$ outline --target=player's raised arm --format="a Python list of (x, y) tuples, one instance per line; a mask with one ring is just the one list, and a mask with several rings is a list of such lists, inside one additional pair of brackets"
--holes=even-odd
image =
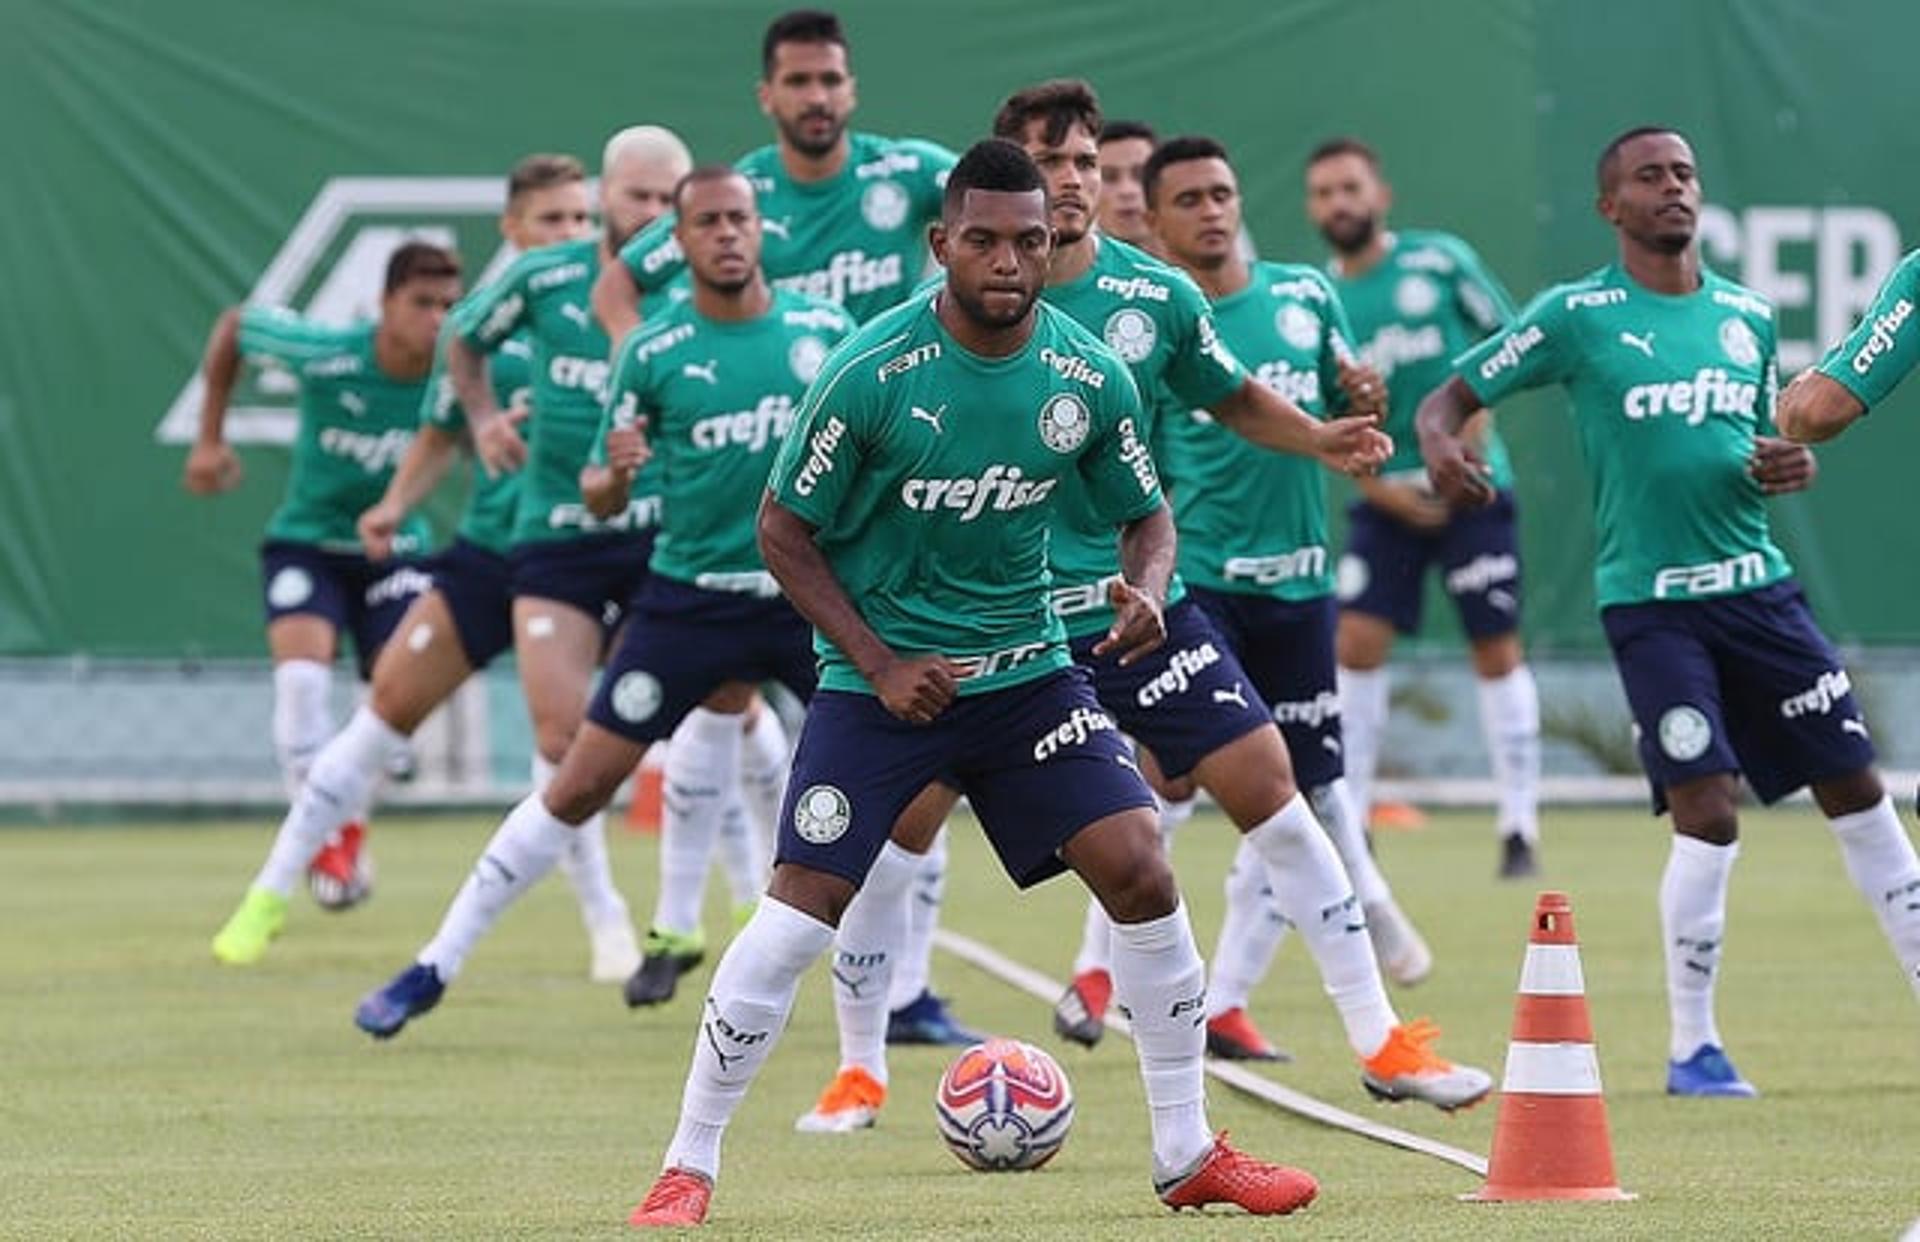
[(1867, 406), (1843, 385), (1817, 370), (1809, 370), (1798, 375), (1783, 392), (1776, 408), (1776, 424), (1787, 439), (1805, 444), (1822, 442), (1836, 437), (1865, 412)]
[(218, 316), (208, 336), (202, 360), (203, 393), (198, 435), (185, 463), (184, 484), (190, 493), (209, 495), (233, 489), (243, 477), (238, 456), (224, 438), (224, 421), (242, 362), (239, 344), (241, 309), (231, 306)]

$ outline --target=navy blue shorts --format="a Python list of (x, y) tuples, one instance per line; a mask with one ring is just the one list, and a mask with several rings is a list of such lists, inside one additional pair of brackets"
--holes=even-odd
[(395, 630), (414, 598), (432, 587), (431, 580), (417, 561), (401, 559), (376, 562), (358, 553), (328, 551), (312, 545), (269, 539), (260, 550), (267, 622), (294, 615), (318, 616), (330, 622), (337, 632), (351, 637), (360, 678), (367, 679), (381, 647)]
[(598, 533), (567, 539), (523, 543), (509, 552), (513, 596), (548, 599), (566, 604), (599, 621), (606, 635), (617, 629), (628, 608), (646, 583), (655, 532), (650, 531)]
[(1334, 650), (1338, 613), (1332, 596), (1298, 602), (1263, 596), (1190, 588), (1191, 598), (1204, 610), (1243, 668), (1286, 739), (1298, 786), (1305, 791), (1318, 788), (1344, 776), (1343, 742)]
[(1665, 811), (1664, 788), (1713, 774), (1739, 772), (1763, 802), (1771, 803), (1807, 784), (1855, 773), (1874, 764), (1874, 750), (1840, 658), (1817, 625), (1797, 583), (1790, 579), (1752, 592), (1703, 601), (1666, 601), (1608, 607), (1600, 615), (1632, 710), (1641, 760), (1653, 787), (1655, 812)]
[(690, 711), (726, 682), (780, 681), (804, 701), (811, 697), (817, 678), (811, 628), (785, 598), (707, 590), (654, 575), (633, 603), (624, 635), (609, 659), (587, 712), (588, 720), (635, 742), (649, 743), (668, 737)]
[(477, 672), (513, 645), (511, 609), (513, 575), (509, 557), (458, 537), (451, 544), (422, 563), (422, 569), (432, 578), (432, 588), (445, 599), (468, 665)]
[(812, 700), (792, 764), (780, 827), (777, 860), (840, 876), (859, 885), (911, 800), (938, 778), (964, 793), (1009, 876), (1024, 889), (1065, 870), (1058, 851), (1083, 828), (1110, 815), (1155, 804), (1125, 739), (1097, 701), (1088, 671), (1074, 667), (1001, 690), (960, 697), (929, 725), (912, 725), (893, 717), (873, 694), (821, 690)]
[(1191, 596), (1166, 609), (1167, 640), (1161, 647), (1129, 666), (1121, 666), (1115, 653), (1096, 657), (1091, 650), (1105, 635), (1097, 633), (1071, 641), (1074, 661), (1092, 672), (1096, 697), (1127, 734), (1152, 753), (1165, 776), (1176, 779), (1187, 775), (1204, 757), (1270, 722), (1265, 709), (1230, 648)]
[(1457, 510), (1448, 524), (1432, 532), (1415, 530), (1362, 500), (1350, 505), (1348, 545), (1338, 567), (1338, 591), (1341, 608), (1380, 617), (1402, 634), (1416, 634), (1420, 628), (1427, 567), (1438, 564), (1444, 589), (1456, 605), (1466, 634), (1475, 639), (1501, 636), (1518, 630), (1522, 595), (1516, 508), (1512, 492), (1503, 490), (1488, 507)]

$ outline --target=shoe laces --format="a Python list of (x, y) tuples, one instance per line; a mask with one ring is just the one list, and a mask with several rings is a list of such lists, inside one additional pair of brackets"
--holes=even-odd
[(823, 1114), (832, 1114), (858, 1107), (877, 1107), (884, 1102), (886, 1088), (866, 1070), (858, 1067), (849, 1067), (838, 1072), (823, 1092), (816, 1106), (816, 1111)]
[(1392, 1028), (1385, 1046), (1365, 1063), (1368, 1070), (1383, 1078), (1389, 1078), (1426, 1073), (1446, 1073), (1453, 1070), (1453, 1064), (1437, 1054), (1431, 1046), (1441, 1034), (1439, 1026), (1425, 1017)]

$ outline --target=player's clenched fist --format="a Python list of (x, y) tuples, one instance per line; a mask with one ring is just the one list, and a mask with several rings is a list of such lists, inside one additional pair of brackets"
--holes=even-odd
[(644, 420), (626, 425), (615, 427), (607, 433), (605, 444), (607, 466), (628, 477), (638, 471), (651, 458), (651, 450), (644, 435)]
[(876, 693), (885, 708), (899, 719), (915, 724), (928, 724), (951, 703), (957, 692), (957, 683), (950, 663), (943, 656), (933, 655), (895, 660), (884, 666), (871, 680)]
[(1162, 606), (1154, 596), (1116, 577), (1108, 585), (1108, 601), (1115, 611), (1115, 620), (1106, 637), (1093, 648), (1096, 656), (1118, 651), (1120, 664), (1127, 665), (1157, 648), (1165, 641), (1166, 633)]
[(1817, 463), (1812, 450), (1802, 444), (1775, 437), (1760, 436), (1755, 439), (1754, 451), (1748, 462), (1748, 470), (1766, 495), (1778, 495), (1806, 489), (1811, 486), (1817, 473)]
[(208, 495), (230, 490), (238, 485), (242, 476), (242, 465), (232, 446), (222, 441), (217, 443), (197, 442), (189, 453), (185, 466), (184, 485), (190, 493)]

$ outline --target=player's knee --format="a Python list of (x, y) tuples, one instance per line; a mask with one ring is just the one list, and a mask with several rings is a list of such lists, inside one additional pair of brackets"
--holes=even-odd
[(1178, 886), (1173, 871), (1164, 854), (1157, 851), (1142, 853), (1135, 865), (1108, 883), (1099, 899), (1114, 923), (1136, 923), (1162, 918), (1174, 912), (1179, 902)]
[(625, 772), (608, 782), (602, 775), (578, 769), (574, 764), (563, 762), (543, 794), (543, 801), (548, 811), (563, 822), (577, 826), (607, 807)]
[(1264, 822), (1299, 793), (1288, 750), (1277, 728), (1266, 727), (1250, 733), (1206, 758), (1195, 773), (1225, 815), (1243, 831)]
[(1839, 777), (1812, 783), (1812, 793), (1823, 814), (1829, 818), (1861, 812), (1878, 805), (1885, 796), (1885, 788), (1877, 771), (1871, 766)]
[(569, 720), (564, 722), (550, 721), (536, 721), (534, 728), (535, 742), (539, 754), (550, 762), (558, 764), (566, 753), (577, 730), (575, 722)]
[(430, 708), (415, 702), (417, 696), (409, 694), (398, 678), (382, 675), (381, 667), (377, 667), (368, 698), (368, 707), (380, 720), (398, 732), (409, 736), (416, 731)]
[(769, 897), (830, 926), (837, 927), (856, 891), (855, 886), (841, 877), (795, 863), (776, 863), (767, 892)]
[(1737, 785), (1732, 777), (1723, 775), (1690, 782), (1669, 788), (1666, 792), (1675, 831), (1679, 834), (1716, 845), (1729, 845), (1738, 838), (1738, 802)]
[(1514, 671), (1524, 660), (1523, 650), (1517, 632), (1472, 640), (1471, 659), (1477, 676), (1484, 680), (1502, 678)]
[(1379, 668), (1386, 663), (1392, 646), (1393, 634), (1391, 627), (1381, 620), (1364, 614), (1347, 611), (1341, 613), (1336, 633), (1336, 661), (1343, 667), (1358, 671), (1367, 671)]

